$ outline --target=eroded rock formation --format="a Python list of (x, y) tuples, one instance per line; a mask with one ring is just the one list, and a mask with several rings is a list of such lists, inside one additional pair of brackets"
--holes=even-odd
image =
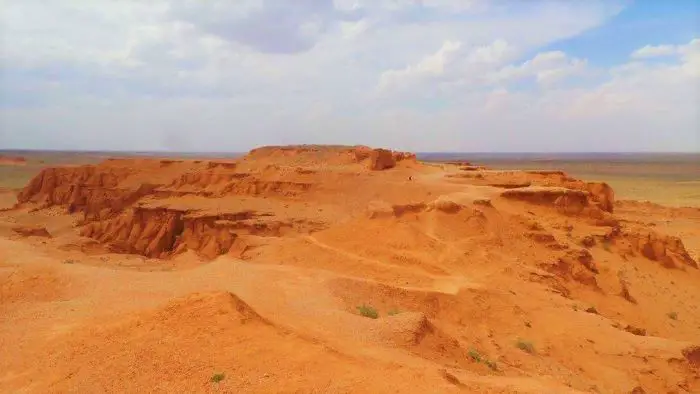
[(371, 170), (383, 170), (393, 168), (396, 164), (396, 160), (393, 155), (391, 151), (384, 149), (374, 149), (370, 154), (368, 168)]
[(579, 250), (571, 250), (567, 252), (553, 263), (544, 264), (544, 268), (553, 273), (563, 278), (573, 280), (586, 285), (594, 287), (598, 287), (596, 276), (599, 272), (591, 254), (585, 249)]
[(12, 229), (13, 232), (22, 236), (28, 237), (32, 236), (37, 237), (51, 238), (51, 235), (45, 227), (39, 226), (19, 226)]
[(630, 244), (634, 251), (638, 252), (643, 256), (650, 260), (657, 261), (669, 268), (678, 268), (684, 266), (698, 268), (698, 264), (688, 253), (681, 239), (677, 237), (664, 235), (658, 233), (650, 230), (643, 230), (639, 229), (624, 233), (623, 236)]
[(228, 225), (231, 219), (235, 219), (239, 216), (247, 217), (248, 213), (243, 213), (239, 215), (201, 216), (191, 215), (186, 212), (172, 209), (149, 209), (137, 207), (129, 210), (122, 215), (111, 220), (91, 223), (82, 228), (81, 235), (94, 238), (120, 252), (137, 254), (157, 258), (165, 258), (177, 252), (181, 252), (189, 249), (199, 252), (207, 258), (212, 258), (229, 252), (237, 236)]

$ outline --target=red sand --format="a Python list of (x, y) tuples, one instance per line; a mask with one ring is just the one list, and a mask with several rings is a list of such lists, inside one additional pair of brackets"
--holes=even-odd
[(0, 392), (477, 392), (498, 393), (585, 392), (616, 393), (699, 392), (700, 284), (700, 209), (674, 208), (630, 202), (617, 203), (609, 185), (576, 180), (559, 171), (494, 171), (465, 163), (423, 164), (410, 154), (360, 147), (263, 147), (238, 160), (109, 159), (97, 165), (45, 168), (18, 194), (15, 207), (0, 212)]

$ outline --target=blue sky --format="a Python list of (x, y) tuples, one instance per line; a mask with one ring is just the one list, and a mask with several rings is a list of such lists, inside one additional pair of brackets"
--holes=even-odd
[(660, 45), (670, 43), (684, 43), (700, 36), (700, 1), (690, 0), (661, 1), (656, 0), (640, 0), (628, 2), (619, 13), (611, 17), (608, 21), (577, 36), (554, 43), (542, 49), (561, 50), (575, 57), (585, 57), (591, 62), (600, 66), (608, 67), (625, 62), (631, 52), (646, 45)]
[(700, 1), (612, 0), (531, 1), (485, 0), (224, 0), (80, 1), (0, 0), (0, 145), (0, 149), (96, 149), (125, 150), (240, 151), (267, 144), (296, 143), (362, 144), (417, 151), (700, 151)]

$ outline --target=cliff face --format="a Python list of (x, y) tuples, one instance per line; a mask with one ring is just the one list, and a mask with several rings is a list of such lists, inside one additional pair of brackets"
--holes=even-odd
[(322, 164), (334, 166), (338, 165), (363, 164), (367, 169), (375, 171), (393, 168), (400, 161), (415, 161), (417, 157), (413, 153), (393, 151), (385, 149), (376, 149), (366, 146), (330, 146), (308, 145), (300, 145), (298, 146), (267, 146), (252, 150), (244, 159), (275, 163), (284, 163), (290, 165), (313, 165)]
[(371, 152), (369, 158), (369, 166), (368, 164), (370, 170), (383, 170), (393, 168), (396, 164), (396, 160), (393, 155), (391, 151), (384, 149), (376, 149)]
[[(448, 174), (447, 177), (464, 181), (471, 184), (483, 186), (490, 186), (507, 189), (522, 189), (530, 187), (539, 187), (562, 188), (574, 191), (584, 192), (588, 201), (587, 205), (594, 206), (604, 212), (612, 213), (614, 209), (615, 196), (612, 188), (607, 183), (597, 182), (586, 182), (572, 178), (562, 171), (489, 171), (482, 167), (470, 166), (466, 167), (459, 164), (459, 172)], [(551, 193), (545, 193), (551, 196)]]
[(166, 258), (176, 253), (190, 249), (199, 252), (207, 258), (212, 258), (229, 252), (237, 236), (228, 225), (226, 221), (217, 216), (192, 217), (185, 211), (166, 209), (137, 208), (128, 211), (116, 218), (110, 220), (90, 223), (82, 228), (81, 235), (93, 238), (108, 245), (117, 252), (137, 254), (155, 258)]
[(681, 239), (677, 237), (664, 235), (650, 230), (640, 229), (632, 229), (622, 233), (620, 237), (628, 242), (628, 244), (621, 246), (628, 251), (639, 253), (646, 258), (653, 261), (657, 261), (667, 268), (680, 268), (686, 266), (694, 268), (698, 268), (698, 264), (688, 253)]
[(87, 194), (95, 190), (114, 190), (118, 184), (129, 176), (131, 172), (128, 168), (114, 168), (108, 171), (89, 165), (77, 167), (67, 167), (47, 168), (43, 170), (35, 177), (30, 182), (17, 196), (19, 203), (32, 202), (49, 205), (69, 205), (79, 198), (83, 192)]
[(415, 161), (416, 158), (415, 154), (404, 152), (392, 151), (384, 149), (374, 149), (369, 152), (368, 168), (372, 171), (389, 169), (395, 167), (399, 161)]
[(313, 146), (264, 147), (253, 150), (238, 162), (133, 159), (109, 159), (99, 164), (68, 167), (45, 168), (18, 194), (18, 203), (23, 204), (31, 203), (40, 207), (65, 206), (70, 213), (83, 213), (86, 220), (100, 220), (111, 217), (145, 196), (151, 195), (160, 197), (188, 195), (215, 197), (234, 195), (296, 197), (313, 190), (314, 186), (313, 176), (317, 167), (365, 164), (370, 170), (380, 170), (392, 168), (400, 161), (415, 161), (415, 154), (363, 147), (325, 147)]
[[(253, 212), (241, 212), (234, 206), (221, 208), (215, 199), (228, 196), (296, 198), (312, 190), (315, 184), (305, 179), (315, 171), (297, 167), (288, 167), (256, 163), (241, 171), (236, 162), (132, 159), (109, 159), (99, 164), (70, 167), (45, 168), (18, 195), (18, 206), (39, 209), (55, 206), (64, 207), (68, 213), (82, 213), (79, 234), (98, 240), (117, 252), (136, 254), (157, 258), (165, 258), (186, 250), (195, 250), (208, 259), (228, 253), (241, 235), (279, 236), (289, 231), (310, 231), (318, 227), (319, 223), (308, 223), (290, 218), (276, 219), (273, 214), (258, 215)], [(204, 207), (211, 205), (218, 208), (212, 211), (169, 205), (171, 198), (203, 198)], [(282, 154), (302, 155), (306, 153), (288, 150)], [(143, 200), (152, 202), (144, 205)]]
[(35, 203), (42, 207), (64, 205), (70, 213), (83, 213), (86, 219), (98, 219), (107, 217), (123, 209), (154, 190), (156, 185), (142, 184), (135, 189), (120, 188), (119, 184), (131, 175), (133, 171), (128, 168), (100, 168), (96, 166), (79, 166), (81, 167), (49, 168), (44, 169), (18, 194), (17, 199), (19, 203)]
[(213, 197), (219, 197), (229, 195), (250, 195), (254, 196), (265, 195), (290, 196), (296, 196), (308, 191), (313, 187), (313, 183), (294, 181), (272, 180), (259, 179), (250, 174), (233, 173), (225, 174), (208, 171), (201, 171), (194, 173), (186, 173), (174, 181), (167, 187), (163, 190), (171, 190), (179, 192), (186, 192)]
[(579, 215), (589, 217), (600, 221), (604, 226), (605, 218), (609, 219), (610, 214), (602, 210), (598, 202), (593, 195), (586, 191), (561, 187), (539, 186), (528, 186), (526, 187), (509, 188), (501, 193), (504, 198), (525, 201), (533, 204), (550, 206), (554, 207), (561, 213), (567, 215)]
[(601, 210), (612, 213), (614, 207), (615, 197), (613, 188), (606, 183), (588, 182), (586, 185), (586, 190), (591, 194), (592, 198), (599, 206)]
[[(323, 224), (289, 220), (280, 220), (268, 214), (260, 214), (253, 211), (244, 211), (232, 213), (212, 214), (201, 213), (193, 210), (137, 206), (112, 219), (92, 222), (81, 228), (81, 235), (95, 239), (117, 252), (137, 254), (153, 258), (167, 258), (179, 253), (190, 250), (200, 253), (204, 257), (210, 259), (233, 251), (242, 252), (245, 248), (245, 241), (240, 237), (251, 235), (267, 237), (278, 237), (290, 232), (308, 232), (323, 228)], [(234, 250), (237, 242), (241, 249)]]

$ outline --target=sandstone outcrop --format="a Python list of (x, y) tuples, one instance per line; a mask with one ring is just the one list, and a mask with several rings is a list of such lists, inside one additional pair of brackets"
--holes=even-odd
[(657, 261), (666, 267), (671, 268), (678, 268), (684, 266), (688, 266), (694, 268), (698, 268), (698, 264), (689, 254), (680, 238), (673, 236), (668, 236), (660, 234), (650, 230), (633, 230), (624, 233), (622, 237), (629, 242), (632, 249), (648, 259), (653, 261)]
[[(586, 216), (594, 220), (595, 224), (601, 226), (616, 226), (619, 222), (607, 211), (601, 208), (601, 204), (597, 199), (602, 197), (596, 197), (586, 190), (582, 190), (556, 186), (530, 186), (528, 187), (517, 187), (506, 190), (501, 193), (502, 197), (509, 199), (525, 201), (529, 203), (554, 207), (561, 213), (567, 215), (575, 215)], [(608, 195), (601, 192), (601, 196)]]
[(579, 250), (571, 250), (562, 256), (555, 262), (543, 266), (546, 270), (564, 278), (576, 281), (583, 284), (594, 287), (598, 287), (596, 275), (599, 272), (591, 254), (586, 249)]
[(370, 150), (362, 149), (358, 151), (357, 156), (360, 161), (368, 159), (368, 168), (373, 171), (377, 171), (390, 169), (396, 166), (398, 162), (405, 161), (415, 161), (417, 157), (413, 153), (393, 151), (385, 149), (372, 149)]
[(217, 217), (205, 217), (199, 218), (188, 216), (187, 212), (165, 209), (146, 209), (136, 208), (114, 219), (107, 221), (91, 223), (82, 228), (81, 235), (94, 238), (103, 243), (110, 245), (113, 250), (123, 253), (138, 254), (155, 258), (166, 258), (176, 252), (180, 252), (190, 249), (200, 252), (207, 258), (212, 258), (228, 252), (237, 236)]
[(118, 187), (120, 183), (131, 175), (133, 171), (128, 168), (119, 167), (113, 168), (99, 168), (95, 166), (81, 166), (79, 167), (67, 167), (47, 168), (41, 171), (17, 196), (18, 203), (34, 203), (44, 207), (59, 205), (66, 205), (69, 212), (82, 212), (87, 216), (100, 217), (120, 210), (153, 190), (152, 186), (144, 184), (135, 189), (123, 189)]
[(395, 167), (396, 161), (392, 152), (388, 150), (384, 149), (374, 149), (370, 154), (368, 168), (375, 171), (389, 169)]
[(491, 199), (489, 194), (476, 192), (476, 193), (458, 192), (439, 196), (439, 197), (427, 204), (427, 210), (436, 210), (448, 213), (456, 213), (468, 206), (474, 205), (487, 206), (487, 207), (491, 206)]
[(531, 186), (531, 182), (507, 182), (503, 183), (488, 183), (487, 186), (506, 189), (512, 189), (523, 188)]
[(588, 205), (588, 194), (582, 191), (558, 187), (530, 186), (532, 187), (526, 187), (506, 190), (500, 194), (503, 198), (525, 201), (532, 204), (552, 206), (556, 207), (559, 211), (569, 214), (580, 214)]
[(137, 254), (153, 258), (165, 258), (190, 250), (200, 253), (205, 258), (212, 259), (220, 255), (230, 253), (240, 236), (249, 235), (279, 237), (288, 231), (309, 232), (323, 228), (322, 224), (302, 221), (279, 220), (270, 214), (246, 211), (223, 213), (211, 213), (167, 207), (148, 206), (137, 206), (126, 210), (123, 214), (108, 220), (96, 221), (85, 225), (81, 230), (81, 235), (95, 239), (102, 243), (109, 245), (112, 250), (122, 253)]
[[(16, 197), (19, 204), (33, 203), (40, 207), (65, 206), (69, 213), (83, 213), (86, 221), (108, 219), (146, 196), (164, 197), (189, 194), (216, 197), (228, 195), (262, 195), (295, 196), (310, 190), (314, 183), (275, 174), (265, 177), (261, 175), (236, 171), (236, 163), (218, 162), (201, 162), (195, 165), (173, 160), (143, 160), (137, 161), (111, 159), (97, 165), (47, 168), (41, 171)], [(161, 171), (162, 166), (167, 166), (167, 171)]]
[(204, 195), (210, 197), (220, 197), (228, 195), (264, 195), (295, 196), (310, 190), (314, 185), (309, 182), (305, 182), (274, 180), (265, 180), (257, 178), (251, 174), (243, 173), (233, 173), (223, 174), (205, 170), (192, 173), (185, 173), (166, 187), (161, 187), (162, 191), (174, 190), (179, 194), (186, 193)]
[(591, 195), (594, 201), (598, 203), (601, 210), (612, 213), (614, 209), (614, 190), (607, 183), (588, 182), (586, 185), (586, 189)]
[[(605, 212), (612, 213), (614, 208), (614, 191), (607, 183), (595, 182), (586, 182), (572, 178), (564, 172), (552, 170), (535, 170), (517, 171), (509, 170), (495, 171), (497, 170), (487, 171), (477, 167), (462, 167), (467, 173), (455, 174), (448, 174), (447, 177), (471, 179), (474, 184), (505, 188), (522, 188), (530, 186), (537, 187), (561, 188), (586, 192), (588, 196), (589, 205), (594, 206)], [(478, 170), (478, 177), (468, 174)]]
[(265, 146), (254, 149), (241, 159), (244, 162), (271, 163), (277, 163), (289, 166), (342, 165), (348, 165), (362, 160), (358, 155), (361, 155), (372, 148), (362, 146), (324, 145), (290, 145), (288, 146)]
[(20, 226), (12, 228), (12, 231), (17, 234), (27, 237), (33, 236), (36, 237), (41, 237), (50, 238), (51, 234), (47, 230), (45, 227), (39, 226)]
[(407, 161), (405, 160), (411, 161), (415, 161), (417, 156), (413, 153), (407, 152), (393, 151), (392, 154), (393, 157), (396, 162)]

